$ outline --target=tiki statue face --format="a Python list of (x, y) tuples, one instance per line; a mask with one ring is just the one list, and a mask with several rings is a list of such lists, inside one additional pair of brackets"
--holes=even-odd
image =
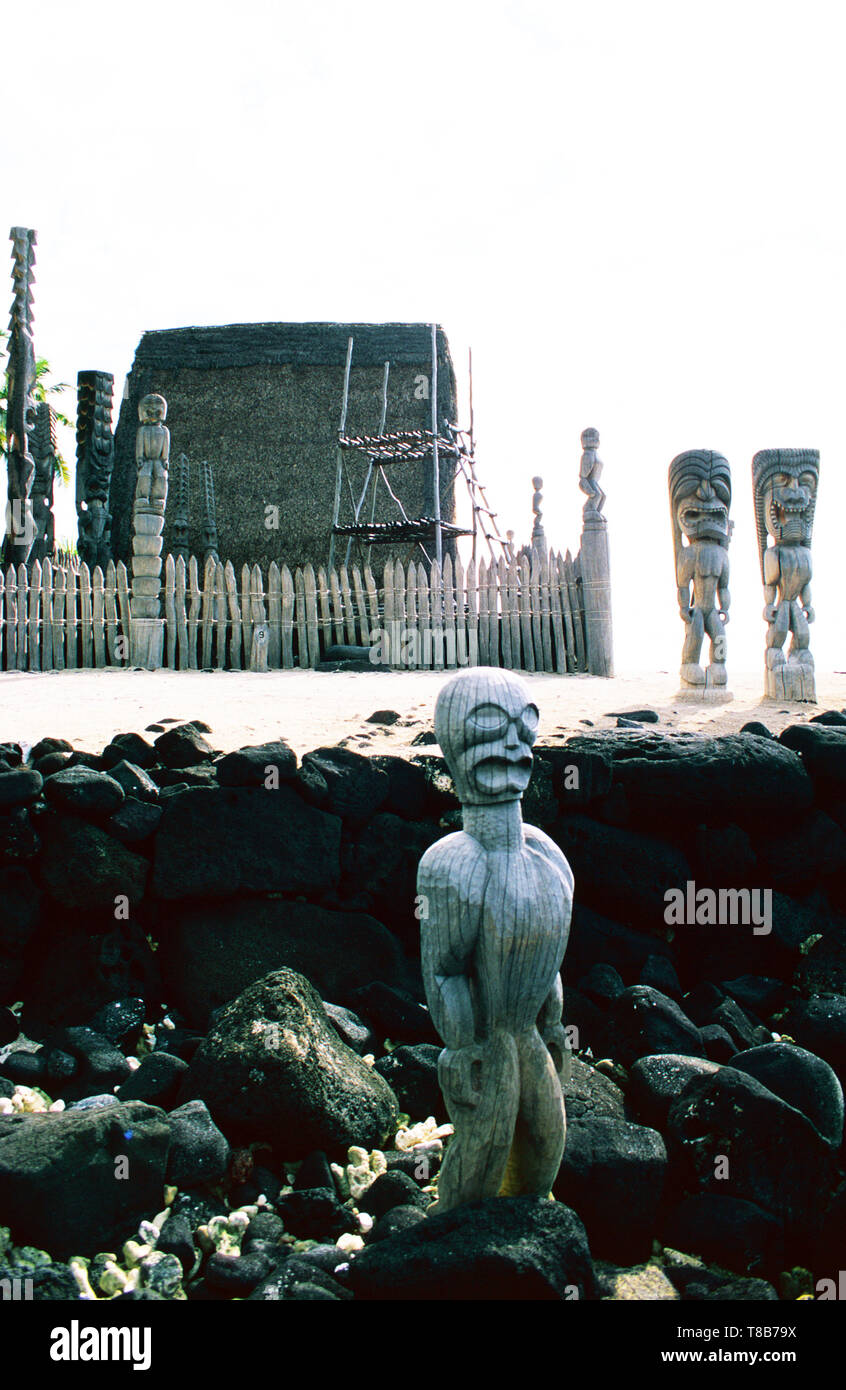
[(729, 519), (729, 509), (731, 501), (731, 483), (728, 462), (720, 455), (710, 451), (698, 450), (679, 455), (671, 464), (669, 483), (674, 526), (677, 535), (683, 533), (689, 542), (705, 540), (728, 546), (731, 530)]
[(512, 673), (496, 668), (470, 668), (459, 673), (441, 689), (435, 708), (435, 732), (454, 780), (457, 794), (464, 805), (494, 804), (518, 799), (529, 784), (532, 765), (532, 747), (538, 730), (539, 714), (524, 683)]
[(153, 424), (161, 422), (166, 418), (167, 410), (167, 403), (162, 395), (150, 394), (142, 398), (138, 406), (139, 421), (144, 424)]
[(778, 544), (810, 546), (814, 519), (819, 475), (819, 452), (812, 449), (769, 449), (758, 452), (754, 457), (752, 468), (754, 498), (759, 547), (762, 563), (768, 535)]
[(764, 489), (764, 514), (767, 531), (777, 543), (806, 544), (810, 541), (810, 516), (812, 500), (816, 495), (817, 477), (811, 470), (781, 470), (773, 474), (767, 479)]

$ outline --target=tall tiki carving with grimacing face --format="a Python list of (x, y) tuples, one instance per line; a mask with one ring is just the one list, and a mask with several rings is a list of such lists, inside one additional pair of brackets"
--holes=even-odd
[[(733, 524), (728, 520), (731, 501), (731, 476), (728, 461), (718, 452), (696, 449), (677, 455), (670, 464), (668, 480), (678, 603), (685, 630), (680, 675), (680, 698), (720, 701), (728, 699), (725, 632), (730, 604), (728, 547)], [(708, 666), (703, 668), (700, 658), (706, 635), (710, 644)]]
[[(819, 476), (819, 451), (812, 449), (766, 449), (755, 454), (752, 466), (753, 489), (759, 553), (765, 600), (764, 619), (767, 624), (765, 663), (765, 696), (774, 700), (816, 701), (813, 657), (809, 648), (809, 624), (815, 619), (811, 601), (812, 556), (811, 543)], [(786, 655), (784, 649), (789, 634), (791, 641)]]
[(435, 706), (435, 730), (463, 808), (463, 829), (438, 841), (422, 856), (417, 879), (424, 983), (430, 1014), (445, 1046), (439, 1057), (439, 1079), (454, 1132), (438, 1180), (438, 1212), (481, 1198), (517, 1194), (549, 1195), (563, 1156), (566, 1123), (562, 1087), (568, 1053), (561, 1019), (563, 994), (560, 973), (572, 913), (573, 875), (560, 848), (540, 830), (522, 822), (521, 797), (529, 782), (539, 714), (523, 681), (511, 672), (492, 668), (467, 668), (443, 685)]

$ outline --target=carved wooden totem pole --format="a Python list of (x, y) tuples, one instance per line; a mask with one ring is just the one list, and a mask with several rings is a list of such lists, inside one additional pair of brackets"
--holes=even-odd
[(55, 544), (55, 525), (53, 511), (55, 477), (58, 471), (57, 458), (58, 454), (55, 410), (46, 402), (39, 402), (36, 408), (36, 416), (31, 438), (31, 448), (35, 469), (31, 496), (34, 539), (29, 558), (31, 564), (53, 556)]
[(136, 436), (137, 481), (133, 514), (133, 538), (131, 614), (131, 664), (152, 669), (162, 665), (164, 625), (160, 615), (160, 590), (162, 535), (167, 494), (170, 433), (164, 423), (168, 406), (161, 395), (151, 394), (142, 398), (138, 407), (140, 424)]
[(33, 292), (36, 234), (34, 230), (14, 226), (9, 234), (13, 245), (13, 299), (9, 327), (6, 428), (7, 448), (7, 505), (3, 565), (28, 564), (36, 534), (31, 497), (35, 474), (35, 463), (30, 450), (30, 437), (36, 421), (35, 387), (36, 383), (36, 361), (33, 337)]
[[(811, 542), (819, 475), (819, 451), (812, 449), (770, 449), (755, 453), (752, 468), (756, 526), (765, 600), (764, 618), (767, 623), (765, 693), (769, 699), (815, 702), (814, 660), (809, 648), (809, 624), (814, 621), (810, 584), (812, 576)], [(789, 633), (792, 639), (786, 657), (783, 648)]]
[[(728, 547), (733, 525), (728, 519), (731, 500), (731, 479), (729, 463), (721, 454), (708, 450), (691, 450), (674, 457), (669, 470), (669, 490), (679, 611), (686, 628), (682, 656), (680, 698), (720, 702), (732, 698), (727, 689), (725, 626), (730, 604)], [(698, 663), (706, 634), (710, 641), (709, 664), (705, 669)]]
[(173, 469), (174, 475), (172, 538), (171, 550), (175, 560), (182, 558), (187, 562), (190, 557), (190, 463), (188, 457), (182, 452), (176, 461)]
[(92, 571), (98, 564), (104, 571), (111, 558), (111, 517), (108, 510), (110, 487), (114, 461), (114, 443), (111, 426), (114, 377), (105, 371), (78, 371), (77, 380), (78, 406), (76, 432), (77, 451), (76, 504), (78, 523), (78, 552), (81, 560), (87, 563)]
[(610, 560), (607, 519), (602, 512), (607, 496), (598, 483), (604, 466), (598, 454), (600, 436), (596, 428), (585, 428), (581, 434), (582, 453), (580, 463), (579, 486), (588, 498), (584, 505), (580, 559), (589, 673), (606, 677), (613, 676), (613, 646), (610, 579)]
[(423, 974), (430, 1014), (445, 1046), (439, 1057), (439, 1078), (454, 1131), (439, 1178), (437, 1211), (495, 1195), (549, 1195), (563, 1156), (566, 1123), (562, 1087), (566, 1053), (560, 970), (567, 943), (572, 907), (573, 877), (563, 853), (542, 831), (522, 822), (521, 797), (530, 779), (538, 712), (523, 681), (507, 670), (479, 667), (463, 670), (444, 685), (435, 704), (435, 731), (463, 806), (463, 830), (444, 837), (425, 853), (418, 868)]

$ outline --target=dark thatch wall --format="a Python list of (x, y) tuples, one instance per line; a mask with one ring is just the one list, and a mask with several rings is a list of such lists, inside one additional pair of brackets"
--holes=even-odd
[[(430, 427), (431, 401), (414, 397), (421, 373), (428, 379), (431, 371), (431, 329), (420, 324), (270, 324), (150, 331), (141, 338), (120, 411), (111, 497), (114, 558), (129, 561), (135, 476), (134, 452), (138, 401), (153, 390), (167, 398), (172, 463), (184, 452), (191, 462), (191, 548), (201, 550), (202, 501), (201, 463), (206, 458), (213, 466), (220, 558), (232, 560), (238, 573), (243, 563), (326, 563), (335, 485), (336, 449), (348, 336), (354, 337), (347, 430), (356, 433), (375, 433), (379, 426), (383, 365), (390, 360), (387, 429)], [(413, 463), (393, 466), (389, 477), (409, 516), (432, 515), (431, 467)], [(439, 422), (456, 420), (455, 377), (445, 334), (438, 328)], [(445, 520), (455, 517), (450, 465), (441, 468), (442, 514)], [(376, 519), (395, 520), (399, 515), (381, 486)], [(374, 570), (393, 552), (407, 559), (412, 551), (376, 547), (373, 552)], [(164, 554), (171, 548), (172, 488), (165, 528)], [(279, 530), (266, 526), (269, 506), (278, 508)], [(340, 518), (349, 521), (349, 492), (345, 491)], [(342, 560), (347, 540), (340, 538), (335, 549)]]

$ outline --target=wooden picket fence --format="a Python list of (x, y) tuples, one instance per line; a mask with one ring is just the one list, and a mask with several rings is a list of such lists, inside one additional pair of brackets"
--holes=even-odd
[[(239, 580), (232, 564), (209, 559), (201, 576), (197, 559), (167, 557), (163, 572), (162, 615), (165, 621), (164, 667), (175, 670), (313, 668), (339, 648), (367, 648), (371, 661), (401, 669), (448, 669), (463, 665), (497, 665), (517, 670), (568, 673), (587, 671), (584, 609), (578, 558), (552, 553), (466, 566), (448, 556), (442, 566), (387, 561), (378, 587), (370, 567), (332, 570), (269, 565), (266, 582), (259, 566), (243, 566)], [(90, 569), (74, 557), (58, 564), (49, 560), (0, 572), (0, 670), (38, 671), (129, 666), (130, 583), (124, 563)]]

